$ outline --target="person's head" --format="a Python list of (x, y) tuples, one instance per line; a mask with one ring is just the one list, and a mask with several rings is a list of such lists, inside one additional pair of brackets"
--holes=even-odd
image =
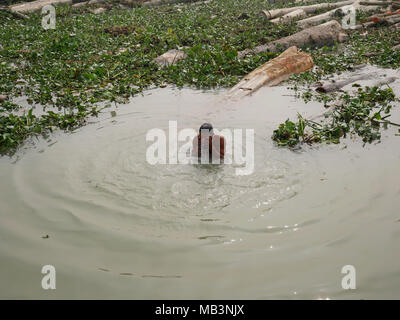
[(206, 134), (213, 135), (213, 126), (209, 123), (204, 123), (200, 126), (199, 131), (200, 135), (202, 134)]

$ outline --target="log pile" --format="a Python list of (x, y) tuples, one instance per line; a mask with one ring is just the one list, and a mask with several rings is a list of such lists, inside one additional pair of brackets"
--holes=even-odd
[[(379, 22), (384, 22), (388, 24), (394, 24), (400, 27), (400, 10), (394, 11), (387, 11), (388, 6), (394, 8), (396, 3), (395, 1), (377, 1), (373, 0), (369, 1), (351, 0), (343, 1), (285, 8), (270, 10), (264, 10), (261, 12), (264, 17), (272, 23), (285, 23), (292, 20), (297, 20), (296, 23), (299, 28), (303, 30), (295, 34), (252, 49), (247, 49), (238, 53), (239, 59), (248, 54), (255, 54), (263, 52), (278, 52), (286, 49), (293, 45), (301, 48), (309, 46), (314, 47), (319, 47), (332, 45), (336, 42), (344, 42), (347, 38), (347, 34), (339, 22), (334, 19), (345, 17), (350, 12), (360, 11), (365, 12), (384, 10), (382, 14), (374, 15), (366, 23), (345, 27), (351, 29), (356, 29), (366, 28), (374, 25)], [(312, 15), (322, 10), (329, 10), (320, 14)]]

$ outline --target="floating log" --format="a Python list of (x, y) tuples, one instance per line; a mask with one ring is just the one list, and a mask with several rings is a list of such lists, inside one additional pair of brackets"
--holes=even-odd
[(262, 45), (252, 49), (247, 49), (238, 53), (239, 58), (243, 57), (247, 54), (255, 54), (263, 52), (278, 52), (286, 49), (292, 46), (303, 47), (310, 46), (315, 47), (330, 46), (338, 42), (346, 41), (347, 35), (338, 22), (334, 20), (304, 30), (284, 38), (277, 40), (265, 45)]
[(167, 66), (176, 64), (179, 60), (185, 59), (188, 55), (184, 52), (179, 50), (173, 49), (166, 52), (153, 60), (156, 63), (160, 66)]
[(270, 10), (263, 10), (262, 13), (268, 20), (276, 18), (290, 13), (296, 10), (300, 9), (304, 10), (306, 14), (310, 14), (314, 13), (319, 10), (324, 9), (332, 9), (340, 7), (351, 4), (355, 2), (355, 0), (347, 0), (349, 1), (344, 1), (333, 3), (326, 3), (304, 6), (299, 6), (295, 7), (278, 9)]
[(388, 6), (392, 4), (392, 2), (390, 1), (363, 1), (359, 2), (360, 5), (367, 6)]
[(385, 17), (385, 20), (390, 24), (398, 24), (396, 23), (400, 22), (400, 15), (391, 15), (393, 16), (389, 16)]
[[(297, 24), (300, 28), (306, 28), (314, 25), (319, 24), (327, 20), (330, 20), (335, 17), (341, 17), (345, 16), (346, 12), (346, 9), (350, 8), (350, 5), (346, 5), (329, 11), (322, 14), (311, 17), (298, 21)], [(360, 10), (364, 12), (374, 11), (380, 7), (376, 6), (362, 7), (355, 3), (354, 8)]]
[(5, 11), (9, 13), (15, 17), (23, 19), (28, 19), (28, 16), (25, 15), (19, 12), (16, 12), (12, 11), (8, 8), (0, 8), (1, 11)]
[(311, 17), (298, 21), (297, 24), (300, 28), (304, 28), (319, 24), (327, 20), (331, 20), (334, 17), (342, 17), (345, 15), (343, 9), (346, 7), (339, 7), (341, 8), (336, 8), (322, 14)]
[(398, 25), (396, 24), (400, 22), (400, 14), (396, 15), (384, 16), (375, 16), (371, 17), (371, 21), (351, 27), (351, 29), (356, 30), (364, 28), (372, 27), (378, 23), (386, 23), (390, 25)]
[(367, 79), (373, 77), (371, 76), (376, 76), (376, 74), (364, 74), (358, 75), (360, 74), (356, 75), (353, 75), (352, 77), (343, 80), (325, 84), (316, 88), (316, 91), (322, 93), (327, 93), (337, 91), (343, 87), (351, 83), (353, 83), (359, 80)]
[(270, 21), (273, 23), (281, 23), (286, 22), (291, 20), (296, 19), (302, 18), (306, 16), (306, 12), (302, 9), (298, 9), (296, 10), (291, 12), (281, 17), (276, 18)]
[[(168, 4), (185, 3), (193, 3), (193, 0), (151, 0), (146, 2), (145, 2), (141, 5), (146, 6), (158, 6)], [(200, 2), (205, 2), (204, 0), (200, 0), (197, 2), (202, 3)]]
[(309, 54), (299, 51), (297, 47), (293, 46), (285, 51), (280, 55), (264, 64), (253, 71), (246, 76), (228, 92), (228, 98), (238, 99), (253, 93), (262, 86), (274, 86), (287, 79), (293, 74), (298, 74), (312, 68), (314, 64), (312, 58)]
[(357, 30), (367, 28), (372, 26), (375, 25), (375, 22), (371, 21), (369, 22), (363, 23), (350, 28), (353, 30)]
[(392, 83), (398, 79), (397, 77), (389, 77), (387, 78), (381, 79), (374, 82), (373, 83), (371, 86), (372, 87), (379, 87), (383, 85), (387, 85), (391, 83)]
[(400, 9), (400, 2), (393, 1), (392, 4), (392, 8), (395, 9)]
[(37, 0), (31, 2), (13, 5), (9, 7), (9, 8), (11, 12), (28, 13), (40, 10), (45, 6), (47, 5), (68, 4), (72, 4), (72, 0)]
[(75, 3), (71, 6), (77, 8), (88, 5), (89, 4), (88, 1), (84, 1), (84, 2)]

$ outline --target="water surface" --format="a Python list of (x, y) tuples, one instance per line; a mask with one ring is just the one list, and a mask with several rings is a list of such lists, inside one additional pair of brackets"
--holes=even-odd
[[(320, 103), (305, 103), (292, 97), (293, 92), (282, 87), (261, 89), (256, 95), (238, 102), (229, 102), (219, 99), (224, 92), (203, 92), (187, 89), (155, 89), (135, 98), (127, 105), (118, 105), (115, 118), (107, 111), (98, 119), (71, 134), (58, 133), (27, 145), (12, 159), (0, 158), (0, 298), (96, 298), (241, 299), (292, 298), (321, 299), (400, 298), (400, 183), (400, 137), (394, 135), (398, 129), (390, 128), (383, 132), (382, 143), (364, 146), (357, 138), (346, 139), (339, 145), (308, 147), (296, 152), (276, 147), (270, 137), (274, 129), (287, 118), (295, 119), (297, 111), (306, 116), (314, 116), (324, 112)], [(234, 173), (237, 165), (210, 166), (176, 165), (151, 165), (146, 162), (146, 133), (153, 128), (168, 130), (168, 120), (177, 120), (179, 129), (188, 128), (197, 129), (202, 122), (211, 122), (217, 128), (250, 128), (255, 130), (255, 169), (252, 175), (238, 176)], [(54, 265), (57, 272), (57, 289), (45, 291), (41, 287), (41, 267), (48, 264)], [(357, 271), (357, 290), (343, 290), (341, 268), (345, 265), (354, 265)], [(400, 121), (400, 114), (394, 110), (393, 121)]]

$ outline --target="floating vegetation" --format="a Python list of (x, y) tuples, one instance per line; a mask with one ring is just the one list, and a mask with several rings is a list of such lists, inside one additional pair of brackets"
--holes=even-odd
[[(239, 59), (238, 52), (264, 44), (298, 32), (300, 28), (293, 22), (273, 24), (260, 15), (260, 10), (283, 7), (284, 3), (268, 4), (263, 0), (215, 0), (205, 3), (168, 5), (122, 9), (112, 0), (103, 14), (95, 14), (85, 7), (56, 6), (57, 21), (55, 30), (44, 30), (41, 25), (42, 16), (39, 12), (28, 15), (28, 19), (18, 19), (5, 11), (0, 11), (1, 28), (0, 39), (0, 95), (6, 95), (10, 99), (0, 103), (0, 153), (12, 153), (29, 137), (48, 133), (55, 129), (72, 130), (86, 123), (86, 118), (100, 113), (99, 102), (120, 103), (152, 86), (174, 85), (181, 87), (185, 85), (200, 88), (230, 87), (238, 82), (243, 76), (279, 54), (265, 52)], [(291, 78), (297, 84), (311, 83), (319, 80), (327, 74), (348, 70), (359, 64), (368, 62), (386, 67), (396, 68), (400, 66), (400, 52), (390, 48), (400, 42), (400, 30), (384, 26), (378, 28), (370, 28), (366, 35), (350, 31), (349, 42), (329, 48), (303, 49), (311, 54), (317, 67), (313, 70)], [(152, 60), (171, 49), (182, 50), (188, 56), (176, 65), (160, 67)], [(30, 108), (20, 106), (13, 98), (26, 95)], [(44, 107), (44, 112), (39, 115), (31, 111), (38, 104)], [(376, 55), (366, 54), (376, 51)], [(359, 15), (359, 20), (366, 17)]]
[(360, 136), (365, 144), (381, 139), (381, 135), (380, 131), (381, 127), (389, 124), (396, 125), (388, 120), (392, 106), (392, 102), (398, 101), (391, 88), (365, 87), (367, 88), (358, 88), (356, 94), (352, 94), (345, 92), (336, 97), (325, 98), (319, 94), (303, 97), (308, 100), (329, 101), (333, 102), (330, 110), (323, 115), (321, 121), (308, 120), (299, 115), (296, 123), (288, 120), (280, 125), (273, 133), (272, 138), (280, 146), (294, 147), (301, 143), (311, 144), (316, 142), (333, 143), (339, 143), (341, 138), (345, 137), (349, 134), (354, 134)]

